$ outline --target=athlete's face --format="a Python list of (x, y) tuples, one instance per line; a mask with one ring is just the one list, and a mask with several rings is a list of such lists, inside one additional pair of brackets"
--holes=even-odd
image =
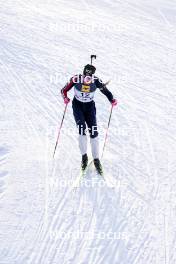
[(88, 75), (87, 74), (84, 78), (84, 83), (86, 84), (90, 84), (92, 80), (92, 77)]
[(92, 76), (93, 73), (91, 69), (86, 69), (85, 71), (85, 75), (88, 76)]

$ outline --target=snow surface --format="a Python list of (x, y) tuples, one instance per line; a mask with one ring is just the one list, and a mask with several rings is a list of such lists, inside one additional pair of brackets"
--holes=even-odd
[[(53, 0), (47, 1), (8, 0), (0, 2), (0, 129), (0, 260), (0, 264), (69, 264), (176, 264), (176, 161), (176, 2), (168, 0), (145, 1), (141, 0), (103, 0), (99, 1), (87, 0)], [(69, 77), (82, 71), (83, 66), (88, 63), (90, 54), (97, 54), (95, 65), (97, 69), (97, 75), (105, 81), (112, 79), (108, 86), (120, 103), (113, 111), (111, 126), (103, 161), (106, 182), (96, 175), (92, 166), (79, 187), (74, 187), (79, 175), (80, 156), (75, 132), (67, 134), (68, 129), (75, 129), (71, 105), (69, 105), (55, 158), (52, 159), (58, 128), (64, 109), (63, 101), (59, 91)], [(97, 115), (100, 131), (100, 145), (102, 149), (110, 108), (108, 100), (97, 91), (96, 95)], [(74, 94), (70, 92), (71, 99)]]

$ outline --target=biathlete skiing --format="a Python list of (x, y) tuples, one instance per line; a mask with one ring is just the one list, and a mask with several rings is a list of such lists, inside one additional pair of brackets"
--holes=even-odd
[(99, 174), (102, 174), (102, 167), (99, 156), (99, 151), (98, 132), (97, 127), (96, 108), (94, 100), (94, 95), (96, 90), (98, 89), (106, 96), (109, 101), (113, 106), (117, 105), (117, 100), (113, 96), (106, 86), (99, 78), (94, 75), (96, 70), (96, 68), (92, 64), (88, 64), (84, 67), (83, 74), (76, 75), (71, 78), (69, 82), (65, 86), (65, 87), (61, 89), (61, 93), (65, 104), (69, 104), (70, 100), (67, 94), (70, 89), (74, 88), (74, 98), (72, 102), (73, 113), (76, 124), (78, 128), (79, 136), (79, 146), (82, 157), (82, 161), (81, 164), (82, 170), (85, 170), (88, 164), (87, 145), (87, 138), (86, 131), (89, 130), (91, 149), (94, 164), (96, 169)]

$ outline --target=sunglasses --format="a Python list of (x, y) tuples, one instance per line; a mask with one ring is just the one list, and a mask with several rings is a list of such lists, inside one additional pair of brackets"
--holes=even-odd
[(92, 74), (94, 72), (90, 69), (91, 70), (87, 69), (86, 69), (85, 72), (88, 73)]

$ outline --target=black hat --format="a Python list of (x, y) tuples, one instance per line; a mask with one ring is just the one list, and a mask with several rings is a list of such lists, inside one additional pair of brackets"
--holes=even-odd
[(90, 76), (95, 73), (96, 69), (93, 65), (89, 64), (87, 64), (84, 68), (83, 74), (85, 75), (89, 75)]

